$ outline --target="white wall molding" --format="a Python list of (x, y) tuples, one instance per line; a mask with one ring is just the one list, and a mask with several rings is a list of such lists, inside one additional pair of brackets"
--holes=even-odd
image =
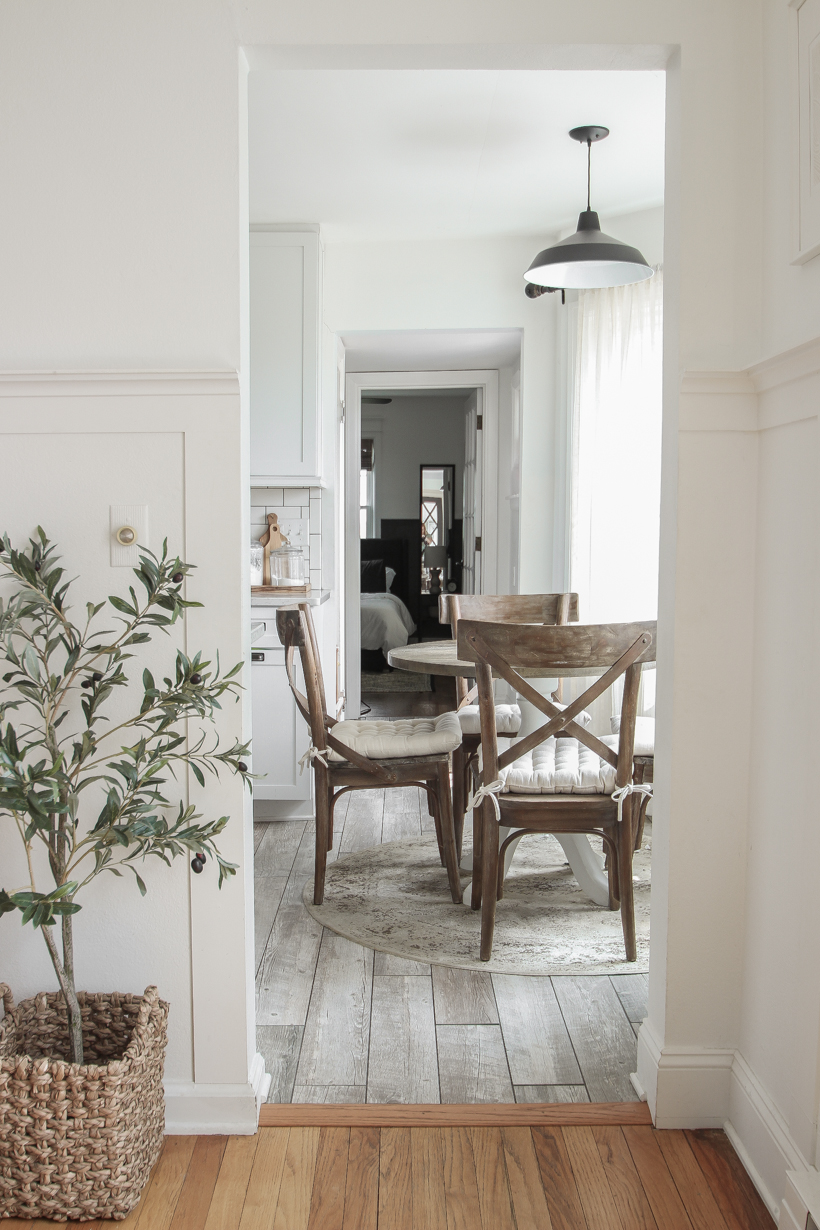
[(742, 1054), (738, 1050), (674, 1046), (663, 1047), (648, 1020), (642, 1024), (638, 1039), (638, 1084), (645, 1090), (655, 1125), (659, 1129), (723, 1127), (772, 1216), (792, 1230), (792, 1221), (803, 1230), (807, 1210), (820, 1217), (820, 1175), (807, 1161), (794, 1140), (780, 1111)]
[(165, 1081), (166, 1120), (165, 1129), (167, 1134), (253, 1135), (257, 1129), (261, 1106), (265, 1100), (271, 1083), (271, 1075), (265, 1072), (264, 1058), (257, 1052), (253, 1058), (247, 1084), (204, 1084), (193, 1082)]
[(686, 371), (681, 378), (679, 430), (683, 432), (753, 432), (773, 429), (817, 417), (820, 403), (820, 337), (768, 358), (742, 371)]
[(234, 370), (212, 371), (169, 370), (165, 371), (131, 370), (71, 371), (0, 371), (0, 397), (143, 396), (238, 396), (240, 375)]

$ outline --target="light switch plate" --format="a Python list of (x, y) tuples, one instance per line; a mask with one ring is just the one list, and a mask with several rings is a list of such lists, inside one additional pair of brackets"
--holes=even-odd
[[(137, 567), (139, 563), (139, 549), (149, 547), (148, 528), (148, 505), (111, 505), (110, 510), (110, 563), (112, 567)], [(137, 541), (127, 546), (119, 544), (116, 538), (117, 530), (126, 525), (133, 527), (137, 533)]]

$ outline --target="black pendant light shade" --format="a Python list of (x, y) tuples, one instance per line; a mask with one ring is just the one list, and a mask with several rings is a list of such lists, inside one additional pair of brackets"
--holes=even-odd
[(587, 209), (580, 214), (576, 232), (539, 253), (524, 275), (526, 281), (538, 286), (562, 289), (586, 289), (612, 287), (636, 283), (651, 277), (654, 273), (639, 250), (601, 232), (597, 213), (591, 210), (589, 200), (591, 144), (607, 136), (609, 130), (600, 126), (585, 126), (571, 130), (569, 136), (588, 145), (588, 194)]

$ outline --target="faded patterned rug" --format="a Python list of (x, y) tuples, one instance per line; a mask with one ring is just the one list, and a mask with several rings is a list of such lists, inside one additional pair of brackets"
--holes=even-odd
[(651, 835), (648, 824), (642, 849), (636, 853), (633, 865), (638, 959), (632, 964), (625, 960), (620, 913), (595, 905), (581, 892), (558, 842), (551, 835), (529, 835), (521, 839), (506, 880), (504, 898), (498, 902), (492, 960), (479, 961), (480, 913), (452, 903), (434, 835), (385, 844), (342, 856), (328, 866), (324, 902), (319, 908), (312, 904), (312, 881), (306, 886), (303, 901), (310, 914), (326, 928), (365, 947), (421, 962), (489, 972), (530, 975), (639, 973), (648, 971)]

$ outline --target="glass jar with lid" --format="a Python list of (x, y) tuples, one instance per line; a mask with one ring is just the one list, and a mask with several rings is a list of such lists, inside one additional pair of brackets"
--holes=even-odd
[(301, 548), (289, 545), (284, 545), (271, 554), (271, 563), (272, 583), (279, 587), (301, 587), (305, 585), (305, 557)]
[(257, 541), (252, 540), (250, 544), (250, 578), (251, 586), (263, 586), (264, 559), (264, 547)]

